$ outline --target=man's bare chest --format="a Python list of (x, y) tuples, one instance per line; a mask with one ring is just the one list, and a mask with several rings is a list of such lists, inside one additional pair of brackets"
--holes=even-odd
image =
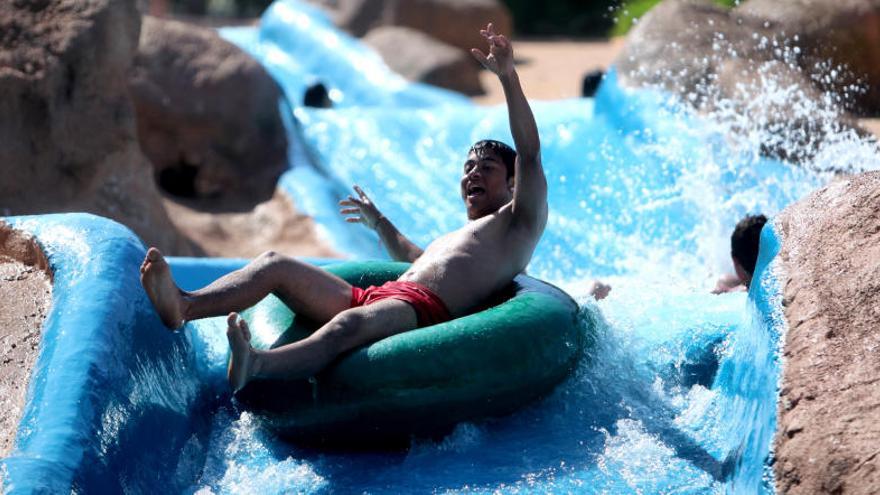
[(493, 221), (499, 219), (480, 219), (466, 225), (459, 229), (441, 236), (430, 244), (425, 251), (425, 255), (438, 255), (460, 253), (475, 253), (485, 250), (494, 250), (507, 241), (507, 229), (502, 228), (501, 222)]

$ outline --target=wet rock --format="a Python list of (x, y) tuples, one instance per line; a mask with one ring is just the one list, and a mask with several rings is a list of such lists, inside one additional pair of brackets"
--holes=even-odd
[(372, 29), (363, 40), (380, 54), (391, 69), (410, 80), (435, 85), (470, 95), (478, 95), (484, 93), (479, 77), (480, 67), (470, 53), (432, 38), (424, 33), (409, 28), (389, 26)]
[(184, 23), (145, 16), (130, 84), (131, 92), (136, 108), (138, 133), (142, 149), (152, 163), (161, 187), (173, 195), (192, 198), (219, 198), (244, 197), (255, 203), (272, 197), (279, 176), (287, 166), (287, 139), (278, 108), (280, 89), (259, 63), (237, 47), (219, 37), (215, 30)]
[(13, 215), (68, 211), (87, 211), (109, 217), (126, 224), (148, 242), (179, 254), (191, 253), (189, 245), (170, 224), (153, 181), (149, 164), (138, 148), (133, 109), (127, 87), (127, 75), (138, 39), (140, 19), (134, 0), (44, 0), (40, 1), (8, 1), (0, 3), (0, 116), (0, 212)]
[(719, 65), (728, 59), (737, 57), (753, 60), (760, 60), (769, 58), (757, 48), (761, 38), (771, 39), (774, 35), (773, 27), (764, 25), (761, 20), (742, 16), (733, 16), (730, 11), (707, 0), (666, 0), (649, 11), (628, 35), (626, 45), (614, 63), (618, 70), (621, 81), (632, 86), (657, 85), (684, 96), (695, 95), (700, 102), (710, 96), (713, 80)]
[(0, 417), (0, 457), (7, 456), (13, 445), (21, 413), (25, 405), (25, 393), (41, 340), (41, 329), (47, 310), (51, 303), (51, 284), (52, 274), (49, 268), (48, 259), (32, 236), (10, 228), (0, 221), (0, 274), (18, 274), (10, 280), (6, 276), (0, 284), (0, 401), (4, 412)]
[(725, 119), (731, 131), (746, 141), (759, 141), (762, 154), (795, 162), (805, 162), (811, 159), (828, 139), (850, 134), (868, 136), (844, 110), (841, 98), (816, 85), (812, 73), (804, 69), (798, 40), (782, 31), (778, 22), (735, 9), (730, 10), (705, 0), (666, 0), (650, 11), (629, 35), (625, 48), (615, 63), (623, 84), (631, 86), (656, 86), (672, 92), (701, 112), (714, 114), (714, 118)]
[(880, 457), (877, 452), (880, 435), (880, 367), (877, 327), (880, 314), (880, 172), (871, 172), (834, 182), (784, 210), (775, 221), (783, 239), (780, 257), (784, 273), (781, 282), (785, 298), (791, 300), (784, 312), (789, 325), (784, 348), (784, 361), (775, 444), (775, 468), (777, 488), (781, 493), (800, 494), (827, 493), (875, 494), (880, 482)]
[(811, 82), (809, 77), (799, 69), (782, 60), (752, 60), (741, 58), (729, 58), (718, 63), (711, 84), (711, 90), (700, 109), (728, 120), (733, 131), (739, 133), (746, 139), (758, 138), (762, 155), (798, 163), (809, 162), (824, 144), (851, 134), (867, 138), (870, 134), (859, 127), (858, 122)]
[(380, 26), (400, 26), (412, 28), (423, 32), (438, 40), (464, 50), (476, 47), (482, 47), (486, 44), (479, 32), (489, 21), (494, 24), (498, 32), (510, 35), (513, 30), (512, 18), (506, 6), (498, 0), (308, 0), (327, 10), (336, 24), (355, 36), (361, 37), (374, 28)]
[[(816, 79), (819, 84), (847, 97), (845, 101), (850, 109), (861, 115), (880, 115), (880, 1), (876, 0), (748, 0), (735, 9), (741, 14), (768, 20), (789, 36), (798, 36), (797, 45), (803, 52), (799, 60), (800, 65), (807, 69), (820, 65), (825, 68), (825, 77)], [(862, 90), (854, 90), (853, 85), (861, 86)], [(832, 77), (832, 70), (838, 76)]]

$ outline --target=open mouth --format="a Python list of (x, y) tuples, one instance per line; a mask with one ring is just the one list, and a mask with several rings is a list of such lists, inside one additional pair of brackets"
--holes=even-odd
[(467, 187), (466, 192), (467, 197), (471, 198), (476, 196), (485, 194), (485, 189), (479, 186), (475, 185), (471, 185)]

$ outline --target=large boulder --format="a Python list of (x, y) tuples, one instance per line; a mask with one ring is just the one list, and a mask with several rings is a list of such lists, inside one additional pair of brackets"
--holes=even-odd
[(830, 139), (840, 139), (853, 133), (866, 135), (827, 89), (814, 84), (814, 74), (800, 65), (801, 51), (794, 38), (781, 31), (776, 22), (740, 11), (719, 6), (708, 0), (666, 0), (650, 11), (631, 32), (623, 50), (614, 63), (623, 84), (631, 86), (658, 86), (679, 96), (681, 100), (726, 122), (734, 133), (739, 133), (749, 142), (758, 140), (764, 154), (797, 162), (808, 161)]
[(363, 36), (375, 27), (382, 26), (398, 26), (409, 27), (423, 32), (441, 41), (464, 50), (476, 47), (482, 47), (487, 44), (478, 31), (491, 21), (499, 32), (508, 35), (512, 34), (513, 26), (510, 12), (500, 0), (308, 0), (327, 10), (336, 25), (359, 37)]
[(214, 207), (201, 201), (196, 205), (186, 205), (187, 201), (167, 200), (166, 206), (173, 223), (190, 237), (194, 243), (202, 248), (206, 256), (246, 258), (253, 258), (269, 250), (293, 256), (304, 256), (326, 258), (341, 256), (320, 239), (318, 228), (312, 218), (297, 211), (290, 197), (280, 190), (276, 190), (275, 195), (269, 200), (258, 204), (246, 211), (232, 211), (227, 207)]
[(435, 85), (470, 95), (478, 95), (484, 92), (479, 78), (480, 66), (469, 53), (435, 39), (419, 31), (403, 27), (386, 26), (372, 29), (363, 40), (375, 49), (383, 58), (390, 68), (410, 80)]
[(782, 494), (841, 493), (863, 494), (876, 493), (880, 484), (880, 457), (876, 454), (880, 439), (880, 358), (878, 324), (880, 320), (880, 182), (880, 172), (871, 172), (834, 182), (784, 210), (775, 220), (782, 237), (783, 305), (789, 329), (785, 338), (783, 372), (778, 410), (778, 427), (775, 443), (775, 469), (777, 487)]
[(769, 60), (768, 50), (760, 45), (759, 39), (764, 38), (771, 40), (775, 37), (773, 26), (766, 26), (762, 20), (741, 16), (734, 16), (731, 11), (708, 0), (666, 0), (657, 5), (644, 16), (630, 33), (623, 49), (614, 63), (623, 82), (632, 86), (649, 85), (658, 85), (682, 95), (696, 95), (701, 102), (711, 95), (713, 81), (720, 65), (731, 58), (755, 61)]
[(0, 215), (27, 214), (81, 210), (106, 216), (126, 224), (148, 242), (176, 253), (190, 253), (189, 245), (170, 224), (155, 186), (149, 164), (138, 148), (133, 109), (127, 87), (127, 76), (139, 36), (140, 16), (132, 0), (14, 0), (0, 3), (0, 116)]
[(219, 37), (215, 30), (184, 23), (145, 16), (130, 82), (131, 93), (136, 107), (138, 133), (142, 149), (152, 163), (161, 187), (170, 193), (182, 197), (231, 199), (248, 198), (253, 204), (272, 197), (278, 177), (287, 166), (287, 138), (279, 112), (280, 88), (261, 65), (242, 50)]
[[(819, 78), (818, 82), (846, 94), (846, 103), (854, 112), (865, 115), (880, 115), (880, 0), (747, 0), (735, 10), (744, 15), (768, 20), (791, 37), (797, 36), (796, 43), (803, 53), (798, 62), (806, 69), (818, 64), (825, 67), (825, 78)], [(852, 85), (860, 86), (859, 90), (849, 89)]]

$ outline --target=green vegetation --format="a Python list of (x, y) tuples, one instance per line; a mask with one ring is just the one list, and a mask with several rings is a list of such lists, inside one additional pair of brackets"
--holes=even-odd
[[(613, 36), (618, 36), (625, 35), (639, 19), (647, 13), (652, 8), (663, 0), (625, 0), (615, 13), (616, 21), (610, 33)], [(733, 7), (741, 2), (738, 0), (713, 0), (717, 4), (728, 7)]]

